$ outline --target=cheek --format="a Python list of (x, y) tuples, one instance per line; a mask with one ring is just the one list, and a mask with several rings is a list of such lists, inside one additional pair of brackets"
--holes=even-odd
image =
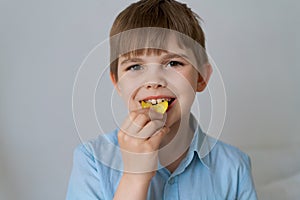
[(189, 91), (189, 92), (192, 91), (196, 92), (198, 79), (198, 72), (195, 70), (193, 70), (189, 69), (191, 70), (180, 71), (180, 73), (177, 73), (181, 76), (173, 80), (176, 80), (175, 83), (179, 89), (180, 87), (182, 91), (183, 90), (185, 89)]
[(135, 89), (135, 88), (134, 84), (132, 84), (128, 83), (124, 84), (120, 82), (119, 85), (120, 95), (125, 102), (128, 102), (134, 93)]
[(194, 90), (196, 92), (198, 80), (198, 72), (196, 70), (193, 70), (189, 71), (184, 75), (188, 81), (190, 85)]
[(141, 85), (141, 84), (138, 80), (134, 79), (126, 78), (124, 77), (119, 80), (118, 85), (119, 89), (119, 93), (124, 102), (129, 110), (131, 110), (137, 106), (137, 105), (134, 104), (133, 100), (135, 99), (137, 91), (138, 91)]
[(177, 74), (177, 76), (174, 80), (172, 86), (173, 87), (177, 97), (178, 102), (183, 113), (188, 112), (194, 100), (195, 96), (196, 88), (197, 84), (196, 83), (197, 77), (192, 73), (188, 71), (189, 72), (184, 73), (182, 72)]

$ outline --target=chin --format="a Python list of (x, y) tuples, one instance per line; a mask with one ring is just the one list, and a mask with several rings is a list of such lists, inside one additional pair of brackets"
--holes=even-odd
[(180, 119), (182, 118), (175, 118), (174, 115), (170, 117), (167, 117), (167, 119), (165, 125), (166, 126), (170, 128), (175, 127), (176, 124), (177, 126), (179, 122), (180, 124)]

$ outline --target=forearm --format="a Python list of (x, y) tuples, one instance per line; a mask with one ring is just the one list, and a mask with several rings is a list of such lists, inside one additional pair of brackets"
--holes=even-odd
[(170, 129), (164, 126), (164, 115), (153, 110), (149, 109), (141, 109), (136, 111), (132, 111), (125, 121), (118, 133), (118, 141), (121, 150), (124, 168), (124, 172), (114, 196), (114, 200), (147, 200), (148, 189), (152, 178), (156, 173), (158, 162), (157, 155), (160, 144), (165, 135), (169, 132)]
[(148, 189), (151, 181), (151, 176), (143, 174), (134, 174), (124, 173), (124, 174), (121, 179), (114, 197), (114, 200), (146, 200), (147, 198)]

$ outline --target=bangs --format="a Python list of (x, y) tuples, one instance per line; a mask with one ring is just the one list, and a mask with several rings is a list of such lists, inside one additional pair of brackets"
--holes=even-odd
[(162, 49), (148, 48), (143, 48), (145, 49), (140, 49), (131, 51), (127, 53), (121, 55), (121, 56), (126, 58), (127, 59), (131, 59), (133, 57), (137, 57), (145, 55), (147, 56), (154, 55), (158, 56), (161, 55), (162, 52), (167, 52), (167, 51)]
[(161, 51), (167, 51), (171, 35), (171, 31), (167, 29), (157, 28), (138, 28), (136, 29), (132, 29), (118, 34), (112, 37), (110, 41), (111, 55), (111, 61), (118, 58), (120, 56), (136, 56), (144, 54), (160, 54)]
[(170, 43), (175, 43), (181, 49), (188, 49), (192, 50), (197, 60), (197, 64), (200, 65), (207, 60), (205, 49), (196, 41), (189, 37), (179, 32), (173, 30), (162, 28), (149, 27), (145, 28), (138, 28), (125, 31), (111, 37), (110, 40), (110, 59), (112, 63), (121, 56), (130, 57), (144, 55), (148, 55), (152, 54), (159, 55), (163, 52), (170, 52), (176, 54), (175, 49), (171, 49), (170, 45), (174, 45)]

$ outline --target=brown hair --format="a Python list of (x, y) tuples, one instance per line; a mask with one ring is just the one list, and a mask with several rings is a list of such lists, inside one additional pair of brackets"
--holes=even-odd
[[(117, 16), (112, 26), (110, 33), (110, 56), (111, 58), (110, 71), (117, 81), (118, 77), (117, 69), (118, 63), (118, 57), (127, 53), (131, 49), (139, 49), (140, 43), (145, 43), (145, 37), (148, 42), (158, 41), (162, 44), (153, 45), (161, 47), (160, 49), (165, 49), (162, 41), (166, 41), (168, 36), (165, 33), (164, 29), (173, 30), (191, 38), (201, 46), (201, 51), (205, 51), (205, 38), (204, 33), (200, 25), (200, 17), (184, 4), (173, 0), (142, 0), (130, 5)], [(200, 56), (199, 50), (192, 49), (196, 57), (202, 57), (200, 63), (207, 62), (206, 52), (204, 57)], [(149, 35), (149, 31), (139, 28), (144, 28), (147, 27), (151, 27), (164, 28), (156, 30), (154, 34)], [(189, 42), (184, 41), (181, 36), (181, 44), (187, 46)], [(150, 47), (150, 51), (158, 53), (158, 51)], [(135, 53), (141, 53), (141, 51), (134, 50)], [(159, 41), (155, 39), (159, 37)], [(131, 31), (133, 30), (139, 30), (137, 31)]]

